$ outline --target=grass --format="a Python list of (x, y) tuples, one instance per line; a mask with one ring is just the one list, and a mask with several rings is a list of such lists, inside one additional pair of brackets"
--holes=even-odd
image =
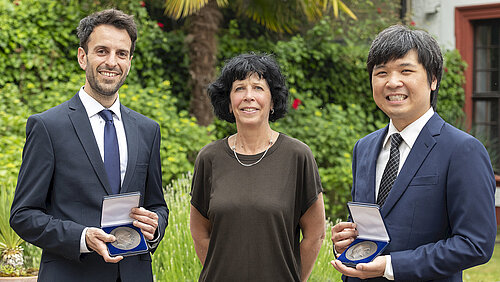
[(342, 281), (340, 273), (336, 271), (334, 267), (329, 262), (334, 259), (333, 248), (333, 244), (331, 240), (331, 228), (333, 227), (333, 223), (327, 220), (326, 229), (326, 236), (317, 259), (311, 275), (308, 281), (315, 282), (325, 282)]
[(500, 281), (500, 236), (497, 230), (497, 237), (494, 251), (492, 257), (488, 263), (471, 268), (464, 271), (463, 280), (467, 282), (469, 281), (480, 282), (489, 282)]
[(152, 257), (153, 261), (152, 264), (155, 281), (197, 281), (202, 267), (195, 252), (189, 227), (190, 199), (190, 194), (191, 178), (189, 174), (174, 181), (166, 187), (165, 198), (170, 211), (168, 228), (167, 226), (164, 237)]

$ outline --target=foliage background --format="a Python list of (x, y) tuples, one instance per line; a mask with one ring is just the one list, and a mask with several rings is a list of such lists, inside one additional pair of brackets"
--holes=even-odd
[[(120, 99), (123, 104), (157, 121), (161, 125), (162, 141), (161, 154), (164, 185), (178, 178), (185, 186), (174, 184), (166, 189), (166, 198), (172, 209), (172, 221), (167, 231), (169, 235), (155, 255), (167, 257), (173, 250), (163, 245), (176, 242), (187, 261), (169, 261), (154, 266), (158, 276), (175, 268), (186, 269), (198, 273), (186, 219), (189, 203), (185, 173), (192, 171), (194, 160), (199, 149), (213, 140), (227, 136), (235, 131), (234, 126), (218, 120), (208, 127), (200, 127), (187, 111), (189, 103), (188, 67), (189, 63), (182, 21), (176, 22), (163, 17), (159, 0), (146, 1), (36, 0), (0, 0), (0, 111), (0, 180), (15, 182), (20, 164), (25, 135), (25, 122), (29, 115), (46, 110), (72, 97), (84, 83), (85, 77), (76, 60), (78, 42), (75, 29), (80, 19), (91, 12), (114, 6), (134, 15), (139, 29), (139, 36), (130, 74), (120, 92)], [(351, 0), (346, 2), (361, 18), (356, 22), (342, 15), (337, 19), (326, 18), (293, 34), (279, 34), (267, 31), (249, 20), (237, 18), (229, 8), (224, 10), (224, 23), (219, 35), (218, 55), (219, 69), (226, 59), (243, 52), (265, 52), (274, 54), (287, 78), (290, 94), (290, 103), (297, 99), (301, 102), (296, 109), (291, 107), (288, 116), (271, 125), (275, 129), (304, 142), (310, 146), (316, 158), (325, 192), (326, 215), (333, 220), (346, 217), (345, 203), (350, 200), (351, 174), (351, 152), (356, 141), (373, 130), (383, 127), (389, 121), (373, 102), (365, 61), (370, 41), (377, 32), (396, 21), (397, 0)], [(457, 51), (445, 51), (445, 70), (439, 94), (438, 113), (451, 124), (460, 124), (463, 117), (464, 94), (462, 90), (464, 65)], [(36, 266), (38, 250), (29, 244), (25, 249), (32, 259), (30, 263)], [(181, 241), (171, 241), (170, 236), (177, 238)], [(326, 254), (322, 263), (332, 254)]]

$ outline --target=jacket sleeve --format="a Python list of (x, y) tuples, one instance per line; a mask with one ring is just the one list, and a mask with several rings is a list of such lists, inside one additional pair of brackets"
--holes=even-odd
[(144, 198), (144, 208), (154, 212), (158, 215), (158, 225), (157, 229), (158, 235), (158, 240), (155, 240), (154, 243), (150, 243), (151, 252), (154, 252), (164, 235), (165, 230), (168, 224), (169, 211), (166, 203), (165, 202), (162, 185), (162, 175), (160, 155), (160, 128), (158, 124), (156, 124), (155, 137), (152, 146), (150, 161), (148, 167), (145, 197)]
[(459, 144), (452, 153), (449, 161), (448, 171), (440, 173), (439, 177), (446, 177), (446, 200), (445, 204), (449, 223), (449, 236), (445, 239), (419, 246), (413, 250), (391, 252), (392, 263), (396, 280), (429, 280), (453, 275), (467, 268), (487, 262), (492, 254), (495, 240), (496, 228), (494, 205), (495, 181), (489, 157), (483, 145), (477, 139), (469, 138)]
[(15, 195), (11, 209), (10, 225), (21, 238), (43, 249), (73, 260), (78, 260), (80, 255), (80, 237), (85, 226), (72, 221), (56, 219), (47, 213), (47, 208), (50, 203), (51, 189), (55, 160), (51, 137), (42, 119), (38, 114), (28, 118), (26, 129), (26, 142), (23, 151), (23, 159), (19, 174)]

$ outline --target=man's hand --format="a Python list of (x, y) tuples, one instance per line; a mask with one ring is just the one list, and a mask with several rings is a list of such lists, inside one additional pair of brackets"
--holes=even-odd
[(106, 262), (113, 263), (117, 263), (124, 258), (121, 256), (111, 257), (108, 252), (106, 245), (106, 242), (113, 242), (116, 240), (115, 236), (106, 233), (102, 230), (98, 228), (91, 227), (86, 230), (85, 236), (87, 247), (93, 250), (103, 257)]
[(341, 222), (333, 226), (331, 230), (332, 234), (331, 239), (333, 243), (335, 249), (338, 254), (340, 254), (345, 251), (346, 248), (355, 240), (358, 235), (358, 231), (356, 229), (356, 224), (351, 222)]
[(352, 277), (356, 277), (362, 279), (372, 278), (376, 277), (380, 277), (384, 275), (386, 264), (386, 260), (385, 256), (377, 256), (372, 262), (366, 263), (361, 263), (356, 265), (356, 268), (349, 267), (344, 265), (341, 261), (337, 260), (331, 261), (331, 264), (334, 266), (336, 270), (347, 276)]
[(154, 212), (149, 211), (141, 207), (139, 208), (133, 208), (130, 217), (134, 219), (133, 225), (141, 229), (144, 236), (147, 240), (153, 240), (155, 232), (158, 226), (158, 215)]

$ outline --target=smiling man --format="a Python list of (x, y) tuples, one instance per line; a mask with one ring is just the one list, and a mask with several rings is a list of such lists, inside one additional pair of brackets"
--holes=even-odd
[[(442, 73), (443, 58), (438, 44), (428, 33), (401, 26), (392, 26), (381, 32), (372, 43), (367, 61), (375, 104), (391, 119), (389, 125), (366, 136), (356, 143), (353, 155), (353, 175), (352, 198), (355, 202), (378, 203), (390, 238), (389, 244), (382, 254), (369, 263), (361, 263), (354, 267), (347, 267), (338, 260), (332, 261), (332, 265), (342, 274), (345, 281), (357, 281), (369, 278), (373, 281), (398, 280), (425, 281), (462, 281), (462, 271), (467, 268), (487, 262), (492, 255), (496, 232), (494, 205), (495, 182), (490, 160), (485, 148), (478, 140), (448, 124), (436, 112), (437, 96)], [(343, 253), (359, 234), (355, 223), (341, 222), (332, 227), (332, 239), (336, 254)]]
[(160, 128), (156, 122), (121, 105), (118, 92), (129, 72), (137, 36), (137, 29), (132, 17), (117, 10), (110, 9), (93, 14), (81, 20), (76, 32), (81, 42), (78, 50), (78, 63), (86, 73), (86, 83), (72, 99), (45, 112), (29, 117), (26, 128), (26, 142), (14, 200), (12, 206), (10, 223), (13, 229), (25, 240), (43, 249), (38, 281), (153, 281), (150, 253), (126, 257), (110, 257), (105, 243), (116, 241), (115, 236), (106, 233), (100, 229), (102, 200), (106, 195), (139, 191), (142, 195), (140, 208), (134, 208), (129, 216), (134, 219), (133, 225), (140, 229), (146, 239), (150, 251), (154, 251), (163, 236), (168, 220), (168, 209), (163, 197), (161, 181), (160, 152)]

